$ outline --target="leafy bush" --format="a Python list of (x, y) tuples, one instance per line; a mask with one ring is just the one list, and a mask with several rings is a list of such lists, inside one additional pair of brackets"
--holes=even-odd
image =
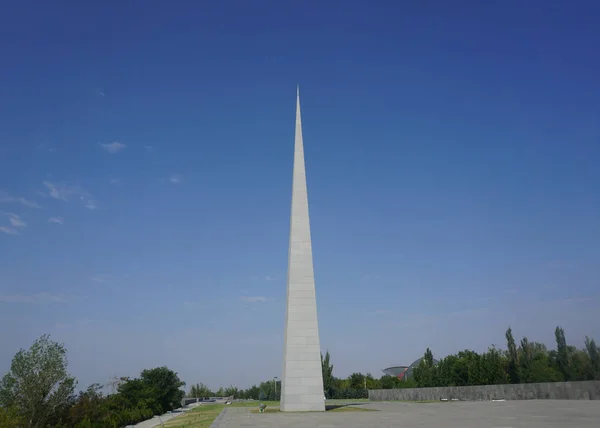
[(355, 389), (347, 388), (345, 389), (332, 389), (331, 399), (364, 399), (368, 398), (368, 389)]

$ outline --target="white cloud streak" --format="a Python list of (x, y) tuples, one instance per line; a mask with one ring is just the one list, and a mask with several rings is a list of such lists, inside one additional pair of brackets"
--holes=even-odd
[(179, 174), (172, 174), (169, 178), (168, 180), (172, 183), (175, 184), (182, 182), (183, 178), (183, 176)]
[(9, 215), (9, 220), (12, 226), (16, 228), (23, 228), (27, 227), (27, 225), (18, 215), (11, 213), (7, 213), (8, 217)]
[(41, 293), (36, 293), (27, 295), (23, 294), (16, 294), (12, 295), (6, 294), (0, 294), (0, 302), (5, 303), (25, 303), (29, 304), (36, 303), (65, 303), (71, 301), (66, 297), (46, 292)]
[(112, 154), (115, 154), (121, 151), (127, 147), (127, 145), (119, 142), (115, 141), (111, 143), (100, 143), (100, 146), (106, 151)]
[(48, 220), (49, 223), (51, 223), (63, 225), (64, 223), (64, 219), (61, 217), (50, 217)]
[(70, 201), (71, 198), (75, 197), (79, 199), (85, 208), (92, 210), (97, 208), (97, 204), (92, 195), (80, 186), (64, 184), (65, 183), (53, 183), (45, 180), (43, 183), (49, 191), (49, 196), (55, 199), (66, 201)]
[(40, 206), (35, 202), (28, 200), (23, 197), (16, 197), (12, 196), (7, 192), (0, 190), (0, 203), (19, 203), (29, 208), (40, 208)]
[(0, 212), (2, 215), (8, 216), (8, 220), (11, 226), (0, 226), (0, 232), (13, 235), (18, 235), (19, 233), (18, 228), (26, 228), (27, 224), (21, 219), (19, 215), (12, 213)]
[(17, 235), (20, 233), (15, 229), (10, 227), (0, 226), (0, 232), (7, 234), (13, 235)]

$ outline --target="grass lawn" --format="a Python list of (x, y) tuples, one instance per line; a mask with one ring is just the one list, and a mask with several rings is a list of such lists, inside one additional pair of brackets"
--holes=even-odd
[[(251, 413), (258, 413), (258, 401), (251, 402), (233, 403), (231, 405), (213, 404), (206, 404), (200, 405), (182, 415), (175, 418), (169, 421), (164, 424), (165, 428), (208, 428), (225, 407), (247, 407), (252, 408)], [(355, 400), (327, 400), (327, 411), (368, 411), (368, 409), (349, 407), (344, 406), (344, 404), (366, 402), (369, 400), (363, 399)], [(268, 405), (264, 412), (268, 413), (279, 412), (279, 406), (281, 404), (277, 401), (266, 401), (261, 403)]]
[[(175, 418), (165, 423), (163, 426), (171, 428), (208, 428), (225, 407), (257, 407), (259, 402), (243, 402), (241, 403), (232, 403), (231, 405), (215, 404), (206, 404), (200, 405), (182, 415)], [(279, 402), (264, 402), (269, 407), (279, 406)]]

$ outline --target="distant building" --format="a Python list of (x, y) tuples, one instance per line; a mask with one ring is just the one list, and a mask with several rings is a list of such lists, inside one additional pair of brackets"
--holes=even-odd
[[(408, 366), (402, 365), (392, 366), (382, 370), (385, 375), (397, 377), (399, 380), (411, 378), (413, 376), (414, 368), (418, 366), (423, 358), (421, 357)], [(433, 362), (435, 366), (440, 362), (434, 359)]]

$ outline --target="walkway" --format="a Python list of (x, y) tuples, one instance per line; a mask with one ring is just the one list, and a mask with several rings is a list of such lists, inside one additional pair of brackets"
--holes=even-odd
[(413, 427), (454, 428), (600, 428), (600, 401), (534, 400), (527, 401), (411, 403), (392, 402), (364, 403), (361, 407), (377, 410), (372, 412), (327, 412), (305, 413), (250, 413), (248, 408), (227, 408), (213, 424), (210, 428), (233, 428), (246, 427), (277, 428), (281, 427), (294, 428), (306, 427), (317, 428), (332, 428), (336, 427), (355, 428), (373, 427), (379, 428), (398, 427), (409, 428)]

